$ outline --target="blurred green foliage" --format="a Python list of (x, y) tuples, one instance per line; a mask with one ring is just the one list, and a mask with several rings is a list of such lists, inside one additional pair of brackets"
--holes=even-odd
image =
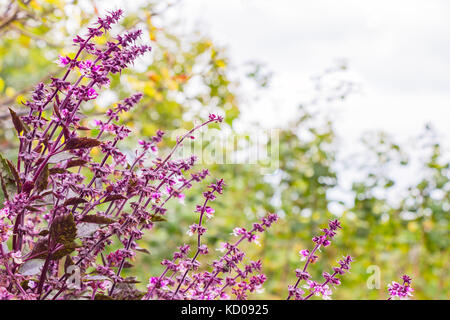
[[(448, 239), (450, 202), (449, 161), (430, 127), (415, 142), (421, 153), (418, 182), (405, 188), (394, 200), (389, 195), (398, 194), (392, 171), (404, 169), (412, 171), (409, 154), (391, 138), (381, 133), (364, 137), (365, 150), (346, 165), (360, 173), (347, 193), (354, 199), (351, 203), (342, 203), (330, 197), (330, 191), (339, 187), (338, 153), (332, 120), (319, 121), (310, 104), (300, 107), (296, 117), (279, 132), (279, 168), (272, 181), (262, 174), (258, 165), (240, 164), (208, 165), (212, 176), (224, 178), (227, 184), (226, 192), (214, 204), (216, 212), (214, 219), (208, 222), (208, 241), (212, 253), (220, 242), (228, 240), (233, 227), (249, 225), (268, 211), (279, 213), (283, 219), (260, 240), (261, 246), (245, 246), (251, 259), (262, 259), (265, 273), (268, 277), (264, 292), (252, 298), (285, 298), (287, 286), (295, 281), (294, 269), (302, 265), (297, 251), (312, 247), (311, 238), (336, 214), (329, 211), (333, 205), (341, 208), (339, 214), (344, 227), (332, 245), (321, 252), (319, 261), (311, 267), (311, 272), (316, 279), (324, 271), (328, 271), (342, 254), (351, 254), (355, 259), (351, 273), (343, 277), (343, 284), (334, 294), (334, 299), (381, 299), (386, 297), (386, 285), (406, 273), (412, 276), (416, 299), (450, 299)], [(137, 138), (151, 136), (157, 129), (172, 130), (191, 127), (192, 121), (213, 111), (218, 111), (225, 115), (226, 122), (223, 126), (231, 130), (240, 113), (237, 91), (239, 83), (230, 79), (229, 62), (225, 50), (214, 45), (214, 41), (202, 33), (179, 34), (175, 25), (165, 23), (163, 10), (157, 10), (152, 2), (133, 12), (128, 12), (120, 28), (141, 27), (145, 32), (145, 40), (154, 47), (150, 58), (120, 75), (114, 77), (109, 90), (104, 95), (103, 102), (111, 97), (116, 101), (136, 91), (144, 92), (144, 98), (139, 107), (121, 120), (133, 128), (136, 134), (121, 147), (132, 151)], [(58, 54), (69, 54), (71, 50), (71, 37), (89, 23), (98, 12), (93, 1), (90, 11), (80, 10), (77, 1), (59, 0), (2, 1), (0, 7), (0, 137), (1, 152), (13, 159), (15, 145), (7, 108), (12, 105), (18, 113), (23, 111), (21, 104), (37, 81), (45, 81), (59, 72), (54, 62)], [(149, 250), (151, 255), (139, 255), (133, 263), (135, 267), (124, 271), (126, 275), (137, 274), (144, 286), (149, 275), (159, 275), (161, 260), (170, 257), (176, 246), (193, 240), (186, 235), (187, 228), (196, 218), (193, 211), (207, 182), (193, 187), (186, 196), (185, 204), (170, 204), (167, 222), (159, 222), (152, 233), (138, 244)], [(367, 281), (371, 275), (366, 269), (371, 266), (379, 266), (381, 274), (381, 289), (368, 289)], [(109, 105), (93, 104), (83, 106), (90, 119), (101, 116)], [(268, 87), (269, 79), (256, 81), (260, 87)], [(163, 150), (175, 142), (166, 140), (162, 146)], [(255, 79), (255, 72), (246, 76)]]

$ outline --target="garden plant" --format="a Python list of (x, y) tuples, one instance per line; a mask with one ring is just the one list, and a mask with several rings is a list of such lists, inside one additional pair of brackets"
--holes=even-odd
[[(224, 120), (221, 114), (212, 114), (177, 138), (174, 148), (165, 154), (157, 148), (164, 138), (164, 132), (159, 129), (151, 139), (139, 139), (133, 155), (121, 152), (119, 145), (133, 130), (120, 123), (118, 119), (133, 108), (138, 108), (143, 94), (135, 93), (109, 108), (105, 115), (91, 120), (91, 127), (81, 124), (85, 117), (80, 108), (83, 103), (97, 99), (101, 90), (109, 85), (111, 75), (119, 74), (137, 59), (151, 50), (150, 46), (139, 42), (142, 31), (134, 30), (113, 37), (104, 44), (97, 44), (92, 40), (105, 35), (122, 16), (122, 10), (117, 10), (99, 19), (86, 33), (72, 39), (77, 50), (74, 56), (61, 55), (56, 63), (65, 70), (62, 77), (49, 77), (48, 83), (38, 83), (33, 90), (31, 99), (25, 102), (28, 113), (20, 116), (11, 105), (9, 112), (19, 141), (16, 163), (1, 155), (1, 187), (5, 201), (0, 211), (0, 299), (20, 299), (27, 300), (90, 299), (94, 300), (133, 299), (246, 299), (262, 290), (266, 281), (264, 266), (260, 260), (249, 260), (240, 245), (246, 242), (255, 243), (279, 220), (278, 214), (268, 213), (249, 226), (235, 226), (230, 239), (224, 239), (219, 250), (209, 247), (204, 240), (214, 216), (228, 213), (215, 211), (213, 204), (233, 182), (211, 176), (207, 168), (193, 172), (197, 157), (175, 158), (176, 152), (186, 140), (195, 140), (197, 131)], [(137, 277), (123, 276), (124, 268), (131, 272), (135, 267), (129, 259), (148, 252), (136, 242), (149, 235), (172, 213), (165, 206), (170, 201), (182, 201), (194, 185), (204, 181), (208, 184), (192, 214), (192, 223), (186, 231), (188, 235), (195, 238), (195, 247), (181, 242), (171, 256), (160, 262), (164, 270), (158, 274), (149, 273), (145, 291), (137, 287)], [(313, 280), (309, 270), (319, 258), (320, 251), (328, 247), (345, 227), (336, 219), (331, 219), (319, 235), (312, 237), (313, 247), (299, 251), (299, 257), (305, 264), (294, 271), (297, 281), (286, 289), (287, 300), (306, 300), (316, 296), (329, 299), (342, 281), (341, 277), (351, 271), (351, 263), (359, 257), (346, 255), (338, 259), (337, 264), (322, 272), (323, 280)], [(389, 299), (412, 297), (411, 278), (404, 274), (402, 283), (392, 282), (388, 289)]]

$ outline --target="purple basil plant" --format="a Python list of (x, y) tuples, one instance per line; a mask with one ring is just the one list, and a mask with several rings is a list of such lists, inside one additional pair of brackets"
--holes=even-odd
[[(119, 73), (140, 56), (151, 50), (149, 46), (135, 44), (142, 32), (138, 30), (119, 35), (101, 47), (92, 40), (106, 33), (121, 17), (123, 11), (117, 10), (98, 20), (96, 26), (89, 28), (86, 36), (76, 36), (73, 41), (78, 50), (73, 58), (60, 56), (57, 64), (67, 69), (61, 78), (52, 78), (49, 84), (39, 83), (32, 94), (32, 99), (24, 103), (30, 110), (25, 116), (19, 116), (10, 108), (11, 117), (19, 138), (19, 150), (16, 164), (2, 157), (0, 180), (6, 203), (0, 211), (0, 299), (235, 299), (246, 299), (250, 293), (258, 291), (266, 280), (261, 261), (248, 261), (239, 246), (243, 241), (256, 242), (260, 233), (264, 232), (278, 220), (277, 214), (269, 214), (249, 228), (234, 228), (235, 242), (223, 242), (220, 255), (206, 269), (201, 267), (198, 257), (209, 254), (209, 249), (202, 239), (207, 230), (206, 223), (215, 214), (211, 204), (223, 191), (225, 183), (220, 179), (210, 184), (203, 194), (204, 201), (195, 208), (199, 220), (189, 227), (188, 233), (198, 239), (195, 249), (186, 244), (181, 245), (171, 259), (165, 259), (161, 263), (165, 269), (161, 274), (150, 277), (146, 292), (136, 289), (136, 277), (122, 277), (123, 269), (131, 266), (127, 260), (144, 250), (136, 242), (153, 229), (156, 222), (164, 220), (166, 203), (173, 198), (183, 198), (186, 191), (209, 176), (208, 170), (190, 173), (196, 161), (194, 156), (184, 159), (172, 159), (176, 149), (202, 127), (223, 121), (221, 116), (211, 114), (208, 119), (179, 138), (173, 149), (164, 157), (159, 157), (157, 146), (165, 134), (161, 131), (147, 141), (141, 140), (132, 161), (116, 147), (131, 132), (127, 127), (118, 124), (119, 116), (139, 103), (143, 94), (135, 94), (125, 99), (106, 112), (106, 121), (96, 120), (94, 129), (82, 125), (80, 107), (84, 102), (96, 99), (101, 88), (109, 85), (109, 75)], [(323, 235), (313, 238), (315, 245), (311, 252), (303, 249), (300, 254), (306, 259), (305, 268), (296, 270), (298, 282), (288, 288), (288, 299), (306, 300), (315, 295), (330, 298), (332, 287), (341, 284), (337, 276), (346, 273), (350, 268), (351, 256), (344, 257), (331, 274), (324, 272), (324, 283), (312, 282), (306, 268), (317, 260), (316, 252), (330, 243), (341, 223), (335, 219), (323, 231)], [(393, 282), (389, 287), (390, 298), (411, 296), (410, 278), (405, 275), (403, 285)], [(91, 155), (92, 148), (99, 148), (101, 153), (100, 161)], [(304, 279), (308, 285), (298, 287)]]

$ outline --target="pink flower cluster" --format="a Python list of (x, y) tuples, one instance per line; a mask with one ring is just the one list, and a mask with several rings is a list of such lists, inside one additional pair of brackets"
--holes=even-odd
[[(318, 257), (315, 253), (322, 247), (330, 246), (332, 240), (336, 235), (337, 230), (342, 228), (338, 220), (330, 220), (327, 228), (322, 229), (322, 235), (316, 236), (311, 240), (315, 243), (314, 248), (310, 251), (306, 249), (301, 250), (299, 253), (302, 258), (302, 261), (306, 261), (303, 269), (296, 269), (297, 282), (293, 285), (288, 285), (288, 301), (292, 298), (295, 300), (306, 300), (312, 297), (313, 295), (320, 296), (324, 299), (331, 299), (332, 291), (330, 285), (334, 287), (340, 285), (341, 281), (335, 276), (345, 274), (350, 268), (350, 263), (353, 261), (351, 256), (346, 256), (342, 259), (338, 261), (339, 266), (333, 268), (334, 273), (323, 272), (324, 283), (320, 283), (310, 280), (311, 276), (307, 271), (309, 265), (317, 261)], [(298, 285), (305, 280), (307, 284), (302, 287), (310, 292), (306, 293)]]
[[(75, 55), (59, 57), (58, 64), (67, 69), (62, 78), (52, 78), (50, 84), (39, 83), (32, 94), (32, 99), (26, 102), (30, 113), (20, 117), (11, 109), (11, 117), (20, 141), (17, 164), (1, 159), (8, 166), (7, 173), (2, 172), (2, 189), (6, 200), (0, 212), (0, 261), (4, 268), (0, 268), (1, 299), (65, 299), (89, 295), (93, 300), (106, 295), (112, 299), (140, 298), (144, 295), (135, 288), (124, 290), (124, 286), (132, 286), (134, 280), (121, 277), (122, 269), (130, 265), (128, 260), (143, 250), (137, 243), (146, 231), (150, 231), (158, 221), (164, 221), (165, 205), (172, 197), (182, 199), (187, 190), (208, 176), (207, 170), (189, 174), (196, 161), (195, 156), (184, 159), (173, 159), (174, 152), (185, 139), (210, 123), (223, 121), (221, 116), (213, 115), (179, 139), (173, 150), (164, 158), (158, 158), (157, 144), (162, 141), (164, 132), (159, 131), (147, 141), (139, 140), (141, 147), (130, 162), (117, 145), (132, 132), (125, 126), (117, 123), (121, 114), (138, 104), (142, 97), (140, 93), (132, 95), (108, 110), (102, 118), (94, 121), (96, 128), (83, 127), (79, 111), (82, 103), (98, 98), (98, 90), (109, 84), (109, 75), (120, 72), (136, 59), (151, 50), (149, 46), (134, 44), (142, 34), (141, 30), (127, 32), (98, 47), (92, 40), (111, 29), (111, 25), (118, 22), (123, 11), (117, 10), (98, 20), (96, 27), (88, 28), (87, 36), (76, 36), (73, 42), (79, 48)], [(204, 195), (212, 202), (215, 193), (221, 193), (222, 183), (217, 183)], [(79, 288), (70, 288), (68, 280), (72, 275), (70, 269), (77, 269)], [(109, 248), (115, 236), (124, 246), (110, 253)], [(101, 151), (100, 159), (93, 158), (91, 150), (97, 147)], [(65, 271), (61, 277), (59, 265), (62, 259)], [(201, 245), (198, 252), (205, 254), (208, 249)], [(204, 211), (209, 216), (214, 211), (208, 206)], [(52, 113), (50, 117), (44, 116), (44, 111)], [(154, 160), (147, 164), (150, 155)], [(83, 59), (86, 53), (89, 59)]]
[[(19, 139), (17, 164), (0, 156), (2, 168), (0, 185), (6, 200), (0, 214), (0, 299), (226, 299), (230, 298), (243, 299), (260, 290), (267, 279), (262, 272), (262, 262), (248, 259), (240, 246), (243, 242), (258, 243), (258, 238), (277, 221), (278, 215), (270, 213), (248, 228), (233, 228), (234, 241), (223, 243), (219, 249), (220, 255), (207, 264), (203, 261), (212, 251), (203, 239), (207, 231), (206, 222), (216, 214), (211, 204), (225, 189), (223, 178), (211, 183), (203, 193), (203, 201), (193, 210), (198, 219), (188, 228), (188, 234), (195, 237), (195, 248), (183, 243), (171, 258), (161, 261), (164, 270), (160, 275), (150, 277), (146, 292), (136, 289), (136, 278), (122, 276), (123, 269), (133, 267), (129, 261), (139, 253), (149, 253), (137, 242), (165, 219), (167, 202), (174, 198), (182, 201), (186, 192), (196, 183), (200, 183), (209, 176), (208, 169), (191, 172), (196, 162), (195, 155), (184, 159), (174, 159), (175, 152), (186, 139), (192, 139), (196, 131), (209, 124), (222, 122), (222, 116), (214, 114), (179, 138), (173, 148), (163, 157), (159, 156), (158, 144), (163, 140), (164, 132), (158, 130), (152, 138), (139, 140), (134, 155), (129, 157), (117, 147), (131, 133), (130, 129), (119, 123), (120, 116), (138, 104), (143, 96), (139, 93), (124, 99), (94, 121), (94, 128), (86, 127), (80, 114), (82, 104), (97, 98), (99, 90), (109, 85), (109, 76), (120, 72), (141, 56), (150, 51), (150, 46), (135, 44), (142, 32), (138, 30), (119, 35), (101, 47), (91, 41), (107, 32), (121, 17), (123, 11), (117, 10), (102, 18), (98, 18), (96, 26), (89, 28), (85, 36), (77, 36), (72, 40), (78, 51), (73, 55), (59, 57), (58, 64), (67, 69), (62, 78), (52, 78), (49, 84), (39, 83), (25, 105), (30, 109), (27, 115), (19, 116), (10, 108), (12, 120)], [(321, 235), (313, 238), (315, 245), (312, 250), (303, 250), (299, 253), (306, 260), (304, 268), (296, 270), (297, 283), (289, 288), (289, 299), (305, 300), (314, 295), (329, 299), (333, 287), (340, 284), (339, 276), (349, 271), (352, 258), (348, 256), (339, 261), (332, 274), (323, 272), (324, 283), (313, 282), (306, 268), (318, 259), (316, 252), (322, 247), (327, 247), (341, 226), (338, 220), (332, 220)], [(403, 286), (394, 282), (388, 289), (392, 297), (411, 296), (410, 279), (404, 278)], [(92, 148), (98, 148), (97, 157), (93, 156)], [(305, 280), (307, 286), (299, 287), (300, 282)]]
[(397, 298), (402, 299), (407, 299), (412, 296), (412, 292), (414, 292), (414, 290), (411, 286), (411, 282), (412, 280), (409, 276), (405, 275), (402, 276), (403, 284), (398, 283), (394, 281), (392, 281), (392, 283), (388, 285), (388, 289), (389, 295), (390, 296), (389, 300)]
[(207, 245), (202, 243), (202, 236), (208, 231), (204, 225), (204, 217), (212, 217), (213, 209), (207, 204), (216, 199), (216, 194), (222, 194), (225, 182), (221, 179), (208, 186), (209, 190), (203, 193), (204, 203), (197, 206), (195, 212), (199, 214), (198, 223), (191, 225), (188, 231), (189, 235), (197, 234), (197, 246), (192, 258), (189, 254), (191, 249), (189, 245), (185, 244), (179, 247), (179, 251), (175, 252), (171, 260), (164, 260), (161, 264), (166, 268), (159, 277), (151, 277), (149, 281), (148, 290), (143, 299), (229, 299), (232, 295), (237, 299), (246, 299), (249, 293), (255, 292), (261, 288), (266, 279), (265, 275), (261, 273), (262, 269), (262, 261), (253, 261), (245, 262), (245, 253), (238, 248), (239, 244), (243, 241), (254, 242), (257, 234), (263, 232), (279, 219), (276, 214), (269, 214), (261, 219), (261, 223), (254, 223), (252, 229), (248, 231), (243, 228), (236, 228), (241, 232), (233, 234), (239, 238), (235, 243), (224, 243), (220, 251), (225, 252), (222, 256), (211, 263), (212, 269), (208, 271), (201, 271), (201, 262), (197, 259), (202, 255), (207, 255), (210, 251)]

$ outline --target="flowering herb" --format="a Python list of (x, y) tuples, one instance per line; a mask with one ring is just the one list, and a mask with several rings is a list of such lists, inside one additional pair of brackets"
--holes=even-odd
[[(342, 228), (338, 220), (333, 220), (329, 222), (328, 228), (322, 229), (322, 235), (314, 237), (312, 240), (315, 244), (314, 248), (310, 251), (305, 249), (300, 251), (299, 253), (303, 260), (306, 260), (303, 269), (295, 269), (297, 280), (296, 284), (288, 286), (288, 294), (287, 301), (294, 297), (294, 300), (306, 300), (312, 297), (313, 295), (320, 296), (324, 299), (331, 299), (332, 288), (341, 284), (340, 279), (336, 276), (345, 274), (350, 268), (350, 263), (353, 261), (351, 256), (346, 256), (338, 261), (339, 266), (333, 267), (333, 273), (323, 272), (324, 283), (320, 283), (310, 280), (311, 276), (307, 270), (309, 266), (317, 261), (318, 257), (316, 253), (322, 247), (326, 247), (331, 244), (331, 240), (335, 237), (337, 230)], [(302, 287), (308, 291), (306, 292), (298, 286), (304, 280), (307, 284)]]
[[(0, 156), (0, 181), (5, 200), (0, 215), (0, 299), (226, 299), (231, 298), (244, 299), (261, 289), (266, 280), (261, 261), (247, 261), (245, 253), (239, 246), (243, 242), (258, 242), (258, 236), (272, 226), (278, 219), (277, 214), (268, 214), (250, 228), (234, 228), (235, 241), (223, 243), (219, 251), (223, 252), (204, 268), (199, 259), (212, 251), (202, 240), (207, 231), (207, 220), (214, 217), (215, 211), (210, 205), (223, 191), (225, 184), (222, 178), (211, 184), (203, 194), (203, 202), (196, 207), (197, 221), (189, 227), (188, 234), (197, 238), (196, 246), (192, 249), (187, 243), (179, 246), (172, 258), (163, 260), (164, 271), (158, 276), (150, 277), (146, 292), (141, 292), (135, 286), (136, 278), (122, 277), (122, 270), (131, 265), (127, 260), (143, 250), (136, 243), (160, 221), (165, 221), (166, 203), (173, 198), (183, 201), (185, 192), (208, 177), (209, 171), (190, 172), (197, 160), (194, 156), (175, 160), (173, 156), (185, 139), (193, 139), (195, 132), (211, 123), (220, 123), (224, 118), (214, 114), (179, 138), (171, 151), (164, 157), (158, 157), (158, 144), (163, 140), (164, 132), (159, 130), (150, 140), (138, 140), (139, 146), (130, 162), (117, 145), (132, 132), (127, 127), (118, 123), (121, 114), (128, 112), (141, 101), (142, 94), (136, 93), (107, 110), (104, 120), (95, 119), (93, 129), (81, 125), (81, 107), (83, 103), (97, 98), (101, 89), (109, 85), (109, 76), (121, 72), (137, 58), (152, 50), (149, 46), (136, 44), (142, 33), (139, 29), (118, 35), (101, 47), (92, 40), (105, 34), (121, 17), (123, 11), (117, 10), (102, 18), (83, 36), (77, 35), (72, 41), (78, 49), (74, 56), (60, 56), (56, 63), (67, 70), (61, 78), (52, 78), (49, 84), (40, 83), (35, 87), (30, 100), (24, 104), (30, 109), (27, 115), (19, 116), (10, 108), (11, 118), (19, 139), (17, 164)], [(316, 252), (322, 247), (327, 247), (341, 225), (334, 219), (324, 231), (323, 235), (313, 238), (315, 245), (311, 252), (302, 249), (301, 254), (306, 260), (304, 268), (296, 270), (298, 282), (289, 288), (289, 298), (308, 299), (315, 294), (329, 299), (332, 287), (341, 284), (337, 276), (345, 273), (350, 269), (351, 256), (344, 257), (331, 274), (323, 273), (324, 283), (312, 282), (306, 268), (317, 260)], [(394, 283), (388, 288), (391, 296), (403, 297), (411, 294), (410, 279), (404, 278), (404, 285)], [(91, 151), (95, 148), (100, 152), (100, 159), (93, 158)], [(120, 248), (111, 250), (114, 238), (119, 240)], [(298, 286), (302, 280), (306, 281), (307, 294)]]
[(398, 283), (394, 281), (390, 284), (388, 286), (388, 290), (389, 296), (388, 300), (397, 299), (395, 298), (402, 299), (402, 300), (407, 299), (412, 296), (412, 292), (414, 292), (414, 290), (411, 286), (412, 279), (407, 275), (404, 275), (400, 278), (403, 280), (403, 284)]

